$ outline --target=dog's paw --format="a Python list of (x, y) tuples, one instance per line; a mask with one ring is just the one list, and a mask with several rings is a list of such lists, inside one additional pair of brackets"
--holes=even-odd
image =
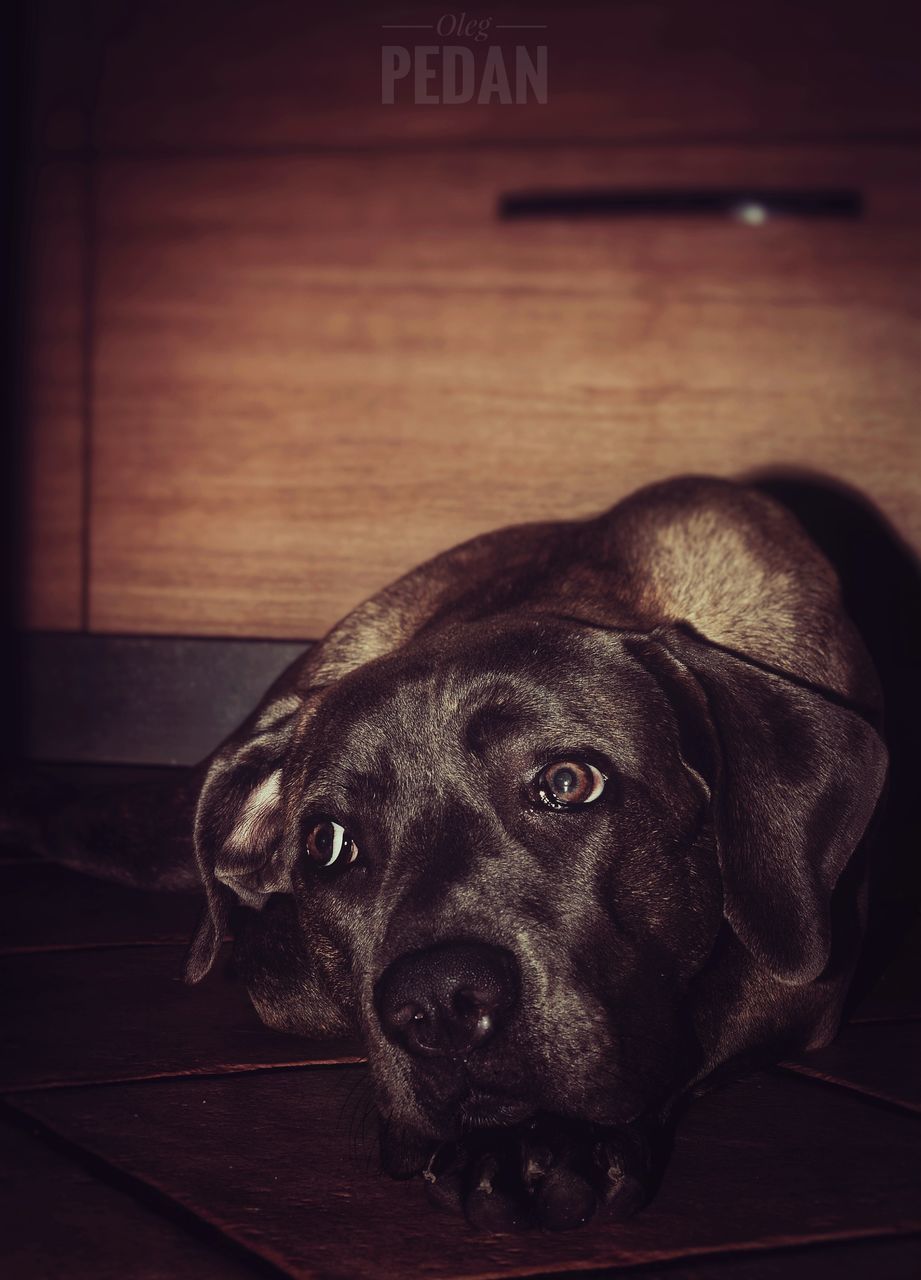
[(487, 1131), (438, 1146), (422, 1173), (430, 1195), (442, 1207), (463, 1212), (474, 1227), (487, 1232), (509, 1232), (537, 1226), (551, 1231), (577, 1228), (596, 1215), (619, 1221), (636, 1212), (648, 1198), (651, 1180), (650, 1147), (645, 1137), (636, 1128), (604, 1128), (553, 1117), (539, 1117), (513, 1129)]
[(422, 1174), (438, 1146), (431, 1138), (422, 1135), (415, 1130), (395, 1122), (382, 1120), (379, 1125), (379, 1149), (382, 1172), (397, 1180), (404, 1180)]

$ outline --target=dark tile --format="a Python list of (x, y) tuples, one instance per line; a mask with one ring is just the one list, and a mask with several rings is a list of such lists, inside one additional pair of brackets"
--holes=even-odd
[(852, 1026), (844, 1028), (835, 1041), (827, 1047), (780, 1064), (785, 1069), (838, 1085), (921, 1113), (921, 1022), (906, 1021)]
[(478, 1237), (461, 1221), (428, 1205), (420, 1182), (393, 1183), (377, 1173), (365, 1067), (339, 1067), (18, 1095), (12, 1104), (155, 1187), (298, 1277), (479, 1277), (654, 1264), (716, 1252), (786, 1247), (919, 1229), (921, 1219), (917, 1193), (917, 1136), (913, 1122), (835, 1091), (824, 1091), (784, 1076), (756, 1076), (696, 1101), (684, 1119), (665, 1181), (653, 1205), (631, 1222), (617, 1226), (597, 1225), (562, 1235)]
[(200, 1280), (242, 1280), (255, 1274), (253, 1266), (217, 1246), (213, 1246), (137, 1201), (129, 1193), (102, 1182), (69, 1157), (53, 1149), (40, 1139), (5, 1123), (0, 1123), (0, 1236), (4, 1273), (15, 1280), (51, 1280), (60, 1276), (73, 1280)]
[[(877, 1277), (881, 1280), (917, 1280), (921, 1266), (921, 1241), (912, 1236), (885, 1240), (860, 1240), (832, 1246), (815, 1246), (804, 1249), (786, 1249), (766, 1253), (758, 1251), (749, 1256), (731, 1255), (660, 1268), (644, 1269), (639, 1273), (643, 1280), (865, 1280), (869, 1277)], [(591, 1271), (591, 1280), (600, 1280), (605, 1272)]]
[(854, 1008), (851, 1020), (855, 1022), (866, 1022), (902, 1019), (921, 1019), (921, 921), (910, 930), (896, 950), (896, 954), (875, 986)]
[(319, 1044), (268, 1030), (258, 1019), (242, 986), (218, 971), (196, 988), (182, 982), (184, 948), (164, 946), (24, 954), (0, 958), (0, 988), (5, 1006), (0, 1034), (0, 1088), (5, 1089), (236, 1071), (279, 1064), (355, 1061), (360, 1051), (340, 1043)]
[(191, 938), (202, 910), (203, 897), (190, 893), (150, 893), (94, 879), (52, 864), (36, 862), (0, 865), (0, 955), (21, 951), (130, 944), (185, 943)]

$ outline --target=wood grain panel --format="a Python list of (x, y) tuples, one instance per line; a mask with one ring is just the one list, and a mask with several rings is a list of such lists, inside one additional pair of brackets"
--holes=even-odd
[[(685, 470), (731, 473), (771, 463), (807, 466), (851, 481), (875, 498), (908, 536), (921, 539), (916, 493), (918, 364), (914, 160), (900, 150), (642, 152), (600, 149), (546, 153), (496, 150), (464, 157), (329, 157), (110, 163), (104, 167), (96, 372), (91, 622), (99, 630), (291, 636), (318, 635), (352, 604), (419, 560), (474, 533), (519, 520), (588, 514), (653, 478)], [(859, 223), (779, 221), (753, 229), (727, 220), (500, 223), (492, 216), (498, 192), (529, 187), (647, 183), (653, 173), (678, 181), (860, 183), (871, 214)]]
[(909, 1231), (918, 1227), (916, 1135), (904, 1117), (866, 1106), (852, 1096), (795, 1080), (755, 1077), (697, 1101), (682, 1121), (662, 1187), (650, 1207), (628, 1223), (591, 1225), (578, 1231), (482, 1237), (427, 1203), (421, 1180), (395, 1184), (378, 1173), (374, 1145), (376, 1126), (366, 1121), (368, 1083), (361, 1067), (261, 1073), (204, 1081), (178, 1081), (19, 1095), (13, 1105), (172, 1197), (296, 1277), (426, 1277), (452, 1280), (630, 1267), (731, 1251), (748, 1252)]
[[(102, 147), (238, 148), (404, 141), (498, 141), (553, 138), (638, 139), (808, 137), (829, 139), (918, 129), (916, 76), (917, 6), (909, 0), (891, 0), (876, 10), (862, 0), (777, 0), (762, 6), (726, 0), (633, 0), (565, 5), (544, 0), (510, 0), (466, 16), (491, 20), (486, 42), (438, 36), (431, 28), (447, 11), (429, 3), (373, 4), (358, 0), (323, 7), (294, 0), (230, 4), (225, 0), (110, 0), (97, 6), (105, 52), (96, 135)], [(394, 104), (381, 103), (381, 46), (446, 44), (466, 46), (474, 54), (478, 93), (487, 49), (496, 44), (510, 61), (516, 44), (548, 46), (547, 104), (414, 104), (409, 80), (398, 86)], [(385, 31), (382, 24), (422, 24), (419, 29)], [(526, 23), (530, 30), (497, 29)]]
[(45, 163), (37, 171), (33, 193), (29, 247), (29, 308), (26, 337), (25, 536), (23, 621), (32, 628), (75, 629), (81, 625), (83, 461), (85, 245), (86, 235), (86, 171), (83, 162), (58, 160)]

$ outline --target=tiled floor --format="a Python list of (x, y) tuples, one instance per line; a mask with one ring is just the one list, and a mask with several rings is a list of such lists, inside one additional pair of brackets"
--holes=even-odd
[(346, 1278), (399, 1276), (466, 1277), (635, 1274), (702, 1280), (908, 1278), (921, 1270), (921, 998), (910, 948), (831, 1048), (727, 1086), (693, 1104), (679, 1129), (671, 1163), (655, 1203), (632, 1222), (563, 1234), (483, 1237), (427, 1204), (421, 1184), (391, 1182), (378, 1174), (367, 1076), (356, 1045), (313, 1045), (263, 1029), (233, 978), (219, 972), (193, 990), (179, 980), (183, 951), (198, 905), (186, 897), (149, 895), (97, 883), (60, 869), (10, 861), (0, 867), (0, 963), (6, 1007), (3, 1023), (0, 1266), (13, 1280), (273, 1276)]

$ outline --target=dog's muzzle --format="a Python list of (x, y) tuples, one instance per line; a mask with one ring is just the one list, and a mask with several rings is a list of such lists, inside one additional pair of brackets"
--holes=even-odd
[(401, 956), (386, 969), (375, 987), (375, 1006), (386, 1037), (415, 1059), (438, 1059), (462, 1062), (496, 1036), (517, 1002), (519, 991), (518, 966), (509, 951), (483, 943), (447, 942)]

